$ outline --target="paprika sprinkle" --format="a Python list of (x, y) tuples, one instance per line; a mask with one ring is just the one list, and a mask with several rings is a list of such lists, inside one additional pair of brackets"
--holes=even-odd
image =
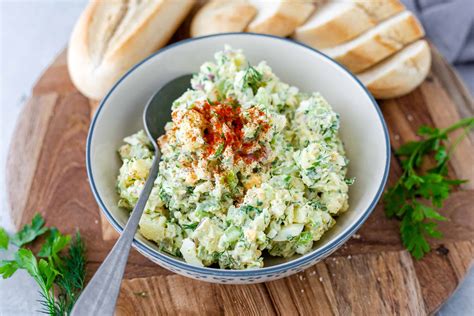
[(269, 126), (265, 119), (265, 113), (255, 107), (252, 107), (243, 112), (241, 106), (234, 100), (228, 99), (222, 102), (213, 102), (205, 101), (202, 105), (194, 107), (193, 110), (197, 111), (206, 120), (206, 126), (204, 129), (204, 139), (207, 145), (205, 154), (205, 158), (217, 158), (229, 147), (234, 154), (234, 158), (241, 159), (247, 163), (259, 160), (263, 153), (256, 138), (247, 139), (244, 135), (244, 125), (250, 123), (258, 124), (260, 133), (267, 133)]

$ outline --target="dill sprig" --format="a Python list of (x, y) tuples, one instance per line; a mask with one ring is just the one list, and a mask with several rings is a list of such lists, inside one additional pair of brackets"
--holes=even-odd
[[(19, 269), (25, 269), (39, 286), (41, 299), (39, 301), (42, 313), (58, 316), (69, 315), (75, 302), (84, 286), (85, 274), (85, 248), (84, 241), (78, 231), (71, 243), (71, 236), (61, 234), (57, 229), (44, 227), (44, 219), (37, 213), (33, 219), (31, 225), (25, 225), (20, 232), (9, 238), (4, 229), (0, 229), (0, 239), (1, 248), (7, 249), (9, 242), (23, 246), (16, 252), (13, 260), (0, 260), (0, 275), (5, 279), (10, 277)], [(36, 257), (31, 250), (23, 247), (45, 232), (49, 233)], [(68, 252), (64, 253), (69, 245)]]
[(248, 65), (243, 78), (244, 87), (249, 87), (251, 88), (254, 95), (255, 95), (260, 87), (264, 86), (263, 78), (263, 74), (261, 73), (251, 65)]
[(85, 247), (84, 242), (79, 232), (76, 232), (76, 235), (69, 248), (67, 256), (63, 257), (63, 265), (60, 271), (61, 273), (55, 282), (59, 289), (58, 300), (64, 311), (68, 314), (70, 314), (71, 310), (78, 298), (80, 293), (84, 286), (86, 272), (85, 265), (86, 260), (85, 257)]

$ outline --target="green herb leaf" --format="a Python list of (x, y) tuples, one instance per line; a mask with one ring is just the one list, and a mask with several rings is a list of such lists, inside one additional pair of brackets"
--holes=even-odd
[(60, 264), (60, 260), (58, 256), (59, 252), (65, 248), (69, 244), (71, 237), (66, 235), (62, 235), (56, 228), (52, 228), (48, 237), (45, 242), (42, 246), (38, 254), (39, 257), (52, 258), (56, 264)]
[(8, 249), (9, 237), (7, 233), (4, 228), (0, 227), (0, 249), (3, 249), (7, 250)]
[(4, 278), (2, 279), (6, 279), (12, 276), (17, 270), (19, 268), (17, 262), (14, 260), (3, 260), (1, 261), (0, 262), (0, 275)]
[(355, 181), (355, 177), (351, 177), (353, 178), (347, 178), (344, 180), (346, 184), (350, 186), (351, 185), (353, 185)]
[(420, 145), (419, 142), (411, 141), (412, 142), (408, 142), (401, 146), (396, 152), (397, 155), (402, 156), (407, 156), (411, 155), (417, 150)]
[(181, 226), (185, 229), (195, 230), (197, 228), (198, 224), (199, 223), (193, 223), (189, 224), (184, 224)]
[[(26, 244), (45, 232), (50, 230), (50, 233), (39, 251), (38, 256), (43, 258), (37, 259), (30, 249), (21, 248), (15, 253), (14, 260), (6, 260), (0, 261), (0, 275), (5, 279), (10, 277), (19, 269), (23, 269), (27, 271), (30, 276), (34, 278), (40, 289), (41, 300), (38, 300), (42, 306), (40, 312), (52, 315), (69, 315), (75, 302), (84, 286), (85, 278), (85, 245), (78, 231), (72, 243), (70, 236), (61, 234), (56, 228), (49, 229), (45, 227), (43, 218), (38, 214), (36, 214), (30, 225), (25, 225), (11, 240), (18, 245)], [(8, 243), (8, 236), (5, 232), (5, 236), (0, 236), (4, 242)], [(67, 254), (61, 253), (69, 244), (69, 249)], [(5, 230), (0, 228), (0, 234)]]
[(86, 263), (85, 254), (85, 246), (82, 238), (79, 232), (77, 232), (74, 239), (71, 243), (69, 248), (68, 255), (62, 258), (63, 264), (59, 270), (60, 274), (58, 278), (55, 282), (60, 290), (60, 294), (58, 297), (60, 305), (69, 315), (74, 304), (77, 300), (81, 291), (84, 287), (86, 271), (85, 267)]
[(438, 166), (439, 165), (445, 162), (445, 161), (448, 157), (448, 154), (445, 146), (440, 146), (437, 150), (436, 154), (434, 156), (435, 160), (438, 162)]
[[(396, 185), (396, 186), (389, 188), (384, 197), (385, 205), (385, 212), (388, 217), (392, 217), (399, 213), (399, 212), (402, 208), (404, 206), (405, 196), (406, 191), (402, 185)], [(402, 214), (398, 215), (399, 216)]]
[[(418, 130), (418, 134), (425, 138), (419, 141), (412, 141), (402, 145), (396, 153), (400, 157), (405, 157), (401, 161), (403, 173), (396, 183), (388, 189), (384, 196), (385, 212), (387, 217), (401, 219), (400, 232), (402, 241), (404, 245), (416, 259), (420, 259), (431, 249), (426, 237), (441, 238), (442, 236), (435, 221), (443, 221), (447, 220), (435, 208), (441, 208), (454, 186), (461, 184), (464, 180), (446, 178), (449, 156), (453, 149), (459, 142), (461, 138), (459, 138), (448, 149), (444, 144), (449, 133), (460, 128), (465, 129), (464, 137), (468, 130), (474, 128), (474, 118), (465, 118), (447, 128), (441, 129), (423, 126)], [(424, 173), (420, 168), (425, 157), (432, 153), (437, 165), (433, 168)], [(420, 198), (427, 200), (427, 204), (421, 203)]]
[(28, 249), (20, 248), (15, 255), (15, 259), (20, 269), (25, 269), (30, 275), (34, 277), (38, 277), (39, 275), (39, 271), (36, 258), (32, 252), (32, 251)]
[(225, 146), (224, 143), (220, 143), (217, 148), (213, 156), (213, 158), (217, 158), (220, 157), (223, 151)]
[(420, 203), (416, 203), (416, 208), (422, 211), (423, 213), (423, 217), (425, 218), (432, 219), (440, 221), (446, 221), (447, 219), (440, 214), (433, 208), (426, 205)]
[(244, 205), (240, 207), (241, 211), (248, 214), (252, 212), (254, 212), (258, 214), (262, 212), (262, 210), (258, 208), (251, 205)]
[(430, 246), (426, 240), (423, 233), (423, 227), (422, 223), (418, 222), (411, 222), (409, 217), (404, 217), (401, 224), (401, 233), (402, 241), (404, 245), (411, 253), (416, 259), (421, 259), (424, 255), (426, 253), (430, 251)]
[(53, 266), (52, 263), (47, 263), (49, 262), (43, 259), (38, 260), (38, 270), (40, 274), (44, 281), (46, 288), (49, 289), (51, 288), (56, 277), (59, 273)]
[(10, 242), (16, 246), (20, 247), (32, 241), (38, 237), (46, 232), (49, 228), (44, 227), (44, 220), (38, 212), (33, 218), (30, 225), (25, 225), (21, 230), (11, 237)]
[(253, 67), (249, 65), (243, 77), (244, 87), (250, 87), (252, 90), (254, 95), (255, 95), (260, 87), (264, 85), (263, 81), (263, 74), (262, 74)]
[(439, 129), (424, 125), (419, 128), (417, 134), (423, 136), (435, 136), (439, 134)]

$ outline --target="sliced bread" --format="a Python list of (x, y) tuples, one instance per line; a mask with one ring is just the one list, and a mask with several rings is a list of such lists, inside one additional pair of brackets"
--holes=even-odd
[(386, 60), (358, 75), (359, 78), (375, 97), (380, 99), (384, 99), (396, 97), (409, 93), (422, 83), (429, 71), (431, 63), (431, 53), (428, 43), (424, 40), (420, 40), (407, 46), (397, 53)]
[(340, 45), (321, 50), (326, 54), (344, 65), (354, 73), (358, 73), (370, 67), (391, 55), (406, 45), (424, 36), (424, 31), (421, 25), (413, 14), (407, 10), (388, 19), (361, 35), (351, 40)]
[(310, 1), (302, 0), (249, 0), (257, 9), (257, 14), (247, 27), (245, 31), (250, 32), (268, 34), (285, 37), (293, 33), (298, 26), (304, 23), (314, 10), (315, 6)]
[(193, 19), (191, 25), (191, 35), (192, 37), (225, 32), (242, 32), (246, 27), (255, 15), (258, 10), (246, 0), (214, 0), (209, 2), (200, 9)]
[(193, 6), (195, 0), (165, 0), (135, 1), (131, 2), (124, 0), (107, 1), (93, 0), (87, 6), (75, 25), (69, 42), (68, 53), (68, 67), (71, 79), (80, 92), (91, 99), (101, 99), (117, 80), (132, 66), (166, 44)]
[(405, 10), (405, 6), (401, 2), (400, 0), (352, 0), (370, 16), (377, 21), (382, 21), (395, 14)]
[(292, 36), (295, 39), (318, 49), (326, 48), (340, 44), (357, 36), (374, 26), (381, 21), (404, 10), (404, 7), (399, 0), (373, 0), (369, 1), (355, 0), (343, 1), (335, 0), (331, 0), (317, 8), (315, 13), (304, 24), (297, 28)]

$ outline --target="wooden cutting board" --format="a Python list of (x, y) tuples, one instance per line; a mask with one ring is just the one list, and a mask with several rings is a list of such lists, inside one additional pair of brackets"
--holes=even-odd
[[(176, 314), (285, 314), (353, 314), (360, 315), (377, 314), (429, 314), (435, 312), (457, 287), (473, 262), (474, 246), (474, 196), (473, 139), (468, 137), (457, 147), (450, 165), (451, 176), (471, 180), (450, 196), (442, 213), (450, 220), (440, 225), (445, 237), (440, 241), (433, 241), (434, 250), (422, 260), (416, 261), (401, 247), (398, 221), (386, 219), (380, 203), (357, 234), (332, 256), (297, 275), (268, 283), (242, 286), (210, 284), (185, 278), (163, 269), (132, 250), (123, 283), (117, 310), (119, 315)], [(7, 179), (12, 217), (18, 227), (30, 221), (35, 212), (42, 212), (48, 224), (56, 226), (66, 233), (72, 233), (78, 228), (85, 237), (88, 250), (88, 278), (92, 275), (111, 248), (117, 235), (102, 216), (90, 190), (85, 168), (85, 150), (86, 138), (93, 110), (97, 104), (82, 96), (73, 86), (68, 75), (64, 51), (46, 70), (37, 83), (18, 120), (7, 163)], [(434, 51), (432, 71), (425, 83), (411, 94), (401, 98), (385, 101), (380, 104), (389, 128), (392, 148), (416, 137), (415, 132), (422, 123), (444, 128), (462, 117), (473, 116), (473, 100), (456, 75), (439, 54)], [(389, 183), (393, 183), (400, 173), (399, 161), (393, 156)]]

